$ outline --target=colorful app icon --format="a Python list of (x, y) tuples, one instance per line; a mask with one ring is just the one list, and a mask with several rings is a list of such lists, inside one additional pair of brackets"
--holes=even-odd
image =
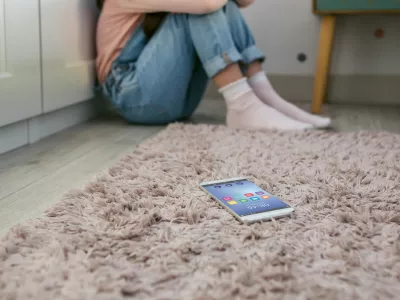
[(262, 191), (260, 191), (255, 193), (258, 195), (261, 195), (266, 194)]
[(234, 205), (239, 204), (235, 201), (229, 201), (228, 204), (230, 205)]
[(248, 202), (248, 200), (246, 199), (240, 199), (239, 202), (245, 203), (243, 202)]
[(224, 202), (225, 201), (228, 201), (233, 200), (231, 197), (227, 196), (225, 197), (223, 197)]
[(261, 199), (258, 197), (251, 197), (250, 200), (253, 201), (257, 201)]
[(268, 195), (264, 195), (260, 197), (263, 199), (268, 199), (271, 197)]
[(245, 194), (244, 195), (244, 196), (249, 197), (251, 197), (255, 195), (251, 193), (247, 193)]

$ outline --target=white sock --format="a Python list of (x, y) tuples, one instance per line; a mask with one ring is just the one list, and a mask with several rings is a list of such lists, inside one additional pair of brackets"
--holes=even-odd
[(302, 122), (311, 124), (317, 128), (328, 128), (331, 124), (331, 119), (314, 115), (303, 110), (290, 103), (282, 98), (274, 89), (266, 76), (265, 72), (261, 71), (248, 79), (250, 85), (253, 89), (255, 93), (265, 104), (269, 105), (284, 114), (294, 119)]
[(245, 78), (244, 78), (220, 89), (220, 91), (224, 96), (227, 106), (227, 125), (232, 128), (247, 129), (268, 129), (291, 130), (302, 130), (312, 128), (312, 125), (300, 122), (292, 119), (263, 103), (255, 94)]

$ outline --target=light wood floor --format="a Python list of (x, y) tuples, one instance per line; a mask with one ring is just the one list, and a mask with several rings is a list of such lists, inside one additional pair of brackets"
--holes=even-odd
[[(13, 151), (0, 156), (0, 235), (4, 234), (12, 225), (30, 218), (39, 216), (49, 207), (61, 198), (64, 193), (71, 189), (80, 187), (90, 180), (98, 173), (104, 170), (115, 162), (123, 155), (130, 152), (141, 142), (164, 128), (163, 126), (146, 127), (129, 125), (119, 118), (114, 116), (106, 116), (73, 128), (50, 137), (36, 144)], [(334, 119), (335, 130), (342, 131), (370, 130), (379, 131), (383, 130), (400, 133), (400, 107), (356, 106), (344, 106), (332, 105), (326, 108)], [(219, 124), (224, 122), (225, 106), (222, 100), (206, 100), (202, 105), (191, 121), (195, 123), (208, 123)]]

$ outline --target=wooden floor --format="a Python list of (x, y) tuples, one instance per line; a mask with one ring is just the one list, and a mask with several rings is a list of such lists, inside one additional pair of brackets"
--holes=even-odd
[[(73, 128), (50, 137), (36, 144), (13, 151), (0, 156), (0, 235), (4, 234), (12, 225), (30, 218), (39, 216), (49, 207), (61, 198), (62, 194), (71, 189), (82, 186), (97, 174), (111, 165), (123, 155), (132, 151), (136, 145), (164, 128), (160, 126), (156, 127), (135, 126), (129, 125), (116, 116), (106, 116)], [(400, 133), (400, 107), (354, 106), (340, 106), (336, 105), (325, 108), (334, 119), (335, 130), (342, 131), (372, 130), (377, 131), (388, 131)], [(208, 123), (219, 124), (224, 122), (225, 108), (223, 101), (215, 100), (205, 100), (191, 121), (195, 123)]]

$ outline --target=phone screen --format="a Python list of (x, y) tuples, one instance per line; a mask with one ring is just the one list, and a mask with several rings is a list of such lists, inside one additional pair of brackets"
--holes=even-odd
[(229, 181), (215, 184), (203, 185), (204, 188), (216, 198), (219, 199), (222, 204), (230, 209), (240, 216), (247, 216), (291, 207), (275, 196), (263, 190), (252, 182), (245, 179), (239, 179), (241, 180)]

